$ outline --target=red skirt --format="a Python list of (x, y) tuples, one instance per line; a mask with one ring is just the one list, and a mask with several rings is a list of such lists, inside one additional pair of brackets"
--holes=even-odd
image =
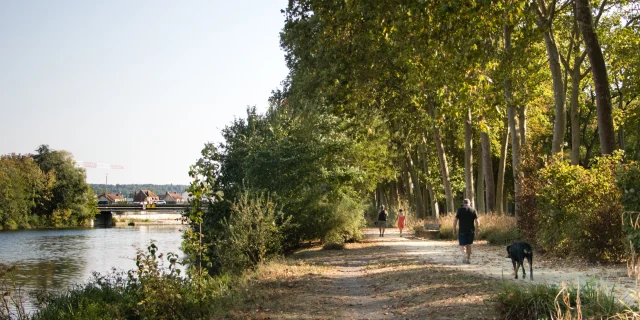
[(405, 216), (398, 216), (398, 227), (399, 229), (403, 229), (404, 227), (405, 220)]

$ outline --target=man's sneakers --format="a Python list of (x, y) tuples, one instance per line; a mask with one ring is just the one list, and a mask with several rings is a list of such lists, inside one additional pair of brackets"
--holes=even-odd
[(470, 264), (470, 259), (466, 258), (468, 257), (463, 257), (462, 262), (464, 264)]

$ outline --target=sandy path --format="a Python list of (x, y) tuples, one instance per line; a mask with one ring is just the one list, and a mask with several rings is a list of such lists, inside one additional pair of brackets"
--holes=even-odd
[[(499, 279), (509, 279), (513, 281), (530, 282), (529, 275), (528, 263), (525, 263), (527, 270), (527, 280), (522, 280), (521, 269), (519, 273), (519, 280), (513, 279), (512, 266), (510, 259), (506, 258), (506, 249), (501, 246), (490, 246), (483, 241), (474, 245), (471, 264), (462, 264), (462, 253), (458, 250), (457, 242), (451, 241), (437, 241), (418, 239), (411, 236), (400, 238), (397, 229), (388, 229), (384, 238), (378, 237), (378, 229), (365, 229), (365, 242), (375, 242), (379, 246), (389, 247), (401, 256), (418, 257), (428, 263), (466, 272), (480, 274)], [(534, 282), (552, 284), (568, 283), (584, 285), (587, 281), (591, 281), (609, 290), (615, 290), (617, 297), (628, 304), (637, 304), (638, 300), (637, 294), (639, 290), (636, 281), (628, 277), (625, 265), (596, 267), (592, 266), (572, 267), (563, 266), (557, 267), (534, 256), (533, 270)]]

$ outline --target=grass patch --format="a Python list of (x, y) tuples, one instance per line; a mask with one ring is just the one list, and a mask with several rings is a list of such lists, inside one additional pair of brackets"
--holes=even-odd
[(635, 311), (619, 303), (612, 291), (597, 286), (591, 282), (579, 288), (573, 287), (549, 285), (545, 284), (517, 284), (506, 280), (501, 286), (495, 298), (496, 306), (501, 315), (506, 319), (586, 319), (620, 317), (626, 319), (625, 314)]

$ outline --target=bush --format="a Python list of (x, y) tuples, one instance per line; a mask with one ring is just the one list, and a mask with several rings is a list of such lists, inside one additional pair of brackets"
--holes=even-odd
[(633, 310), (618, 303), (615, 297), (613, 289), (609, 290), (599, 287), (590, 282), (580, 288), (564, 286), (560, 287), (546, 284), (519, 284), (505, 280), (501, 286), (498, 293), (494, 299), (500, 312), (505, 319), (548, 319), (553, 318), (558, 319), (605, 318), (621, 316), (625, 313)]
[(215, 257), (218, 258), (224, 272), (233, 272), (238, 273), (246, 269), (251, 268), (271, 256), (282, 254), (282, 241), (285, 233), (290, 226), (290, 219), (284, 217), (282, 213), (277, 211), (275, 205), (269, 198), (259, 195), (251, 196), (247, 191), (239, 196), (236, 202), (231, 205), (231, 212), (229, 217), (223, 219), (221, 223), (222, 229), (215, 241)]
[[(621, 159), (621, 153), (595, 159), (595, 165), (588, 169), (572, 165), (558, 157), (537, 170), (522, 168), (530, 174), (523, 182), (518, 208), (519, 216), (518, 223), (526, 238), (544, 251), (559, 255), (573, 255), (593, 261), (614, 262), (624, 258), (624, 241), (620, 216), (622, 209), (620, 198), (621, 191), (616, 184), (616, 169)], [(529, 165), (541, 165), (534, 161), (524, 162)]]
[(157, 254), (157, 248), (152, 242), (146, 253), (139, 251), (136, 260), (137, 269), (127, 272), (115, 271), (105, 276), (95, 273), (90, 281), (59, 294), (39, 294), (38, 299), (40, 310), (33, 315), (32, 319), (207, 319), (221, 316), (229, 308), (226, 307), (239, 292), (232, 290), (236, 285), (232, 279), (227, 276), (220, 276), (215, 278), (205, 277), (194, 280), (182, 277), (177, 266), (177, 256), (173, 254), (166, 255), (169, 266), (165, 267), (162, 259), (164, 254)]
[(620, 165), (617, 171), (617, 185), (623, 191), (621, 199), (624, 209), (622, 216), (622, 226), (625, 237), (625, 242), (628, 252), (628, 263), (630, 268), (631, 274), (640, 275), (638, 268), (640, 264), (640, 259), (638, 255), (640, 252), (640, 169), (637, 163), (632, 163)]

